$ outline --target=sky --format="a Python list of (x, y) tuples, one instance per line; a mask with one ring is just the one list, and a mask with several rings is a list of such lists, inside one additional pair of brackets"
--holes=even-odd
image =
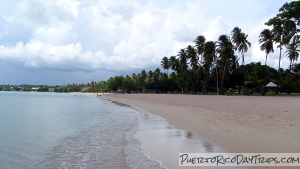
[[(287, 1), (283, 0), (179, 0), (49, 0), (45, 1), (37, 0), (0, 0), (0, 84), (10, 84), (19, 85), (24, 84), (63, 85), (74, 83), (78, 84), (106, 80), (110, 77), (138, 73), (142, 70), (154, 70), (161, 67), (161, 59), (165, 56), (169, 57), (177, 54), (180, 49), (185, 48), (189, 45), (193, 45), (197, 36), (204, 35), (207, 41), (217, 41), (219, 36), (223, 34), (229, 35), (233, 28), (237, 26), (248, 35), (248, 41), (252, 44), (245, 56), (245, 63), (261, 61), (264, 65), (265, 53), (260, 50), (258, 41), (260, 32), (267, 27), (264, 23), (277, 14), (280, 7)], [(277, 48), (274, 53), (268, 55), (268, 65), (277, 69), (278, 65), (279, 50)], [(289, 62), (283, 50), (281, 66), (288, 69)], [(235, 53), (240, 57), (241, 53)]]

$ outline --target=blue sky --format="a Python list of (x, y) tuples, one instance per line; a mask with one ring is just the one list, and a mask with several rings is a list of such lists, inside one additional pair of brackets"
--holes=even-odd
[[(229, 34), (234, 27), (238, 26), (247, 34), (252, 46), (245, 56), (245, 63), (264, 61), (266, 55), (259, 49), (258, 36), (265, 27), (264, 22), (278, 13), (278, 9), (287, 1), (279, 0), (209, 0), (93, 0), (51, 0), (47, 1), (33, 0), (0, 0), (0, 84), (37, 84), (60, 85), (71, 83), (87, 83), (93, 81), (107, 80), (111, 76), (139, 73), (143, 68), (147, 71), (160, 67), (162, 57), (176, 55), (180, 49), (192, 44), (194, 39), (199, 35), (205, 35), (206, 39), (216, 41), (221, 34)], [(275, 50), (274, 54), (270, 54), (268, 58), (268, 65), (277, 68), (279, 51)], [(287, 69), (289, 62), (283, 55), (282, 67)]]

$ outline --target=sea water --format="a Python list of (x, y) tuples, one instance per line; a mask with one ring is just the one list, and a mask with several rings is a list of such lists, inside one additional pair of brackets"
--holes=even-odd
[(37, 93), (23, 92), (0, 92), (0, 169), (39, 168), (134, 168), (164, 168), (159, 161), (151, 159), (143, 153), (141, 143), (135, 136), (138, 130), (138, 115), (135, 110), (123, 106), (119, 106), (109, 101), (98, 98), (92, 95), (77, 94)]
[(93, 95), (68, 93), (5, 92), (0, 92), (0, 169), (38, 168), (52, 168), (84, 168), (88, 169), (97, 168), (109, 169), (111, 168), (122, 169), (131, 168), (142, 169), (147, 168), (151, 169), (170, 168), (179, 168), (178, 163), (178, 153), (189, 152), (197, 153), (214, 152), (222, 152), (221, 149), (198, 137), (194, 133), (177, 129), (169, 125), (166, 120), (133, 106), (102, 99)]

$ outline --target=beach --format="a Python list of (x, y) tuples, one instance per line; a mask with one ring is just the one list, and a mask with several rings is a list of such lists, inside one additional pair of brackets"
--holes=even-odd
[(101, 98), (117, 101), (135, 106), (158, 116), (165, 118), (169, 124), (177, 128), (196, 133), (199, 136), (223, 148), (226, 152), (235, 153), (296, 153), (300, 152), (300, 97), (293, 97), (275, 96), (271, 97), (253, 96), (227, 96), (205, 95), (157, 94), (103, 94)]

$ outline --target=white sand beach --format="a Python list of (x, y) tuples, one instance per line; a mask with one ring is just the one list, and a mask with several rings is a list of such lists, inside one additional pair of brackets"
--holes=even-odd
[(202, 95), (158, 94), (106, 94), (101, 96), (103, 98), (117, 101), (133, 105), (154, 114), (162, 117), (166, 119), (168, 123), (179, 129), (191, 131), (204, 138), (224, 148), (227, 152), (246, 153), (300, 153), (300, 97), (290, 97), (276, 96), (272, 97), (252, 96), (216, 96)]

